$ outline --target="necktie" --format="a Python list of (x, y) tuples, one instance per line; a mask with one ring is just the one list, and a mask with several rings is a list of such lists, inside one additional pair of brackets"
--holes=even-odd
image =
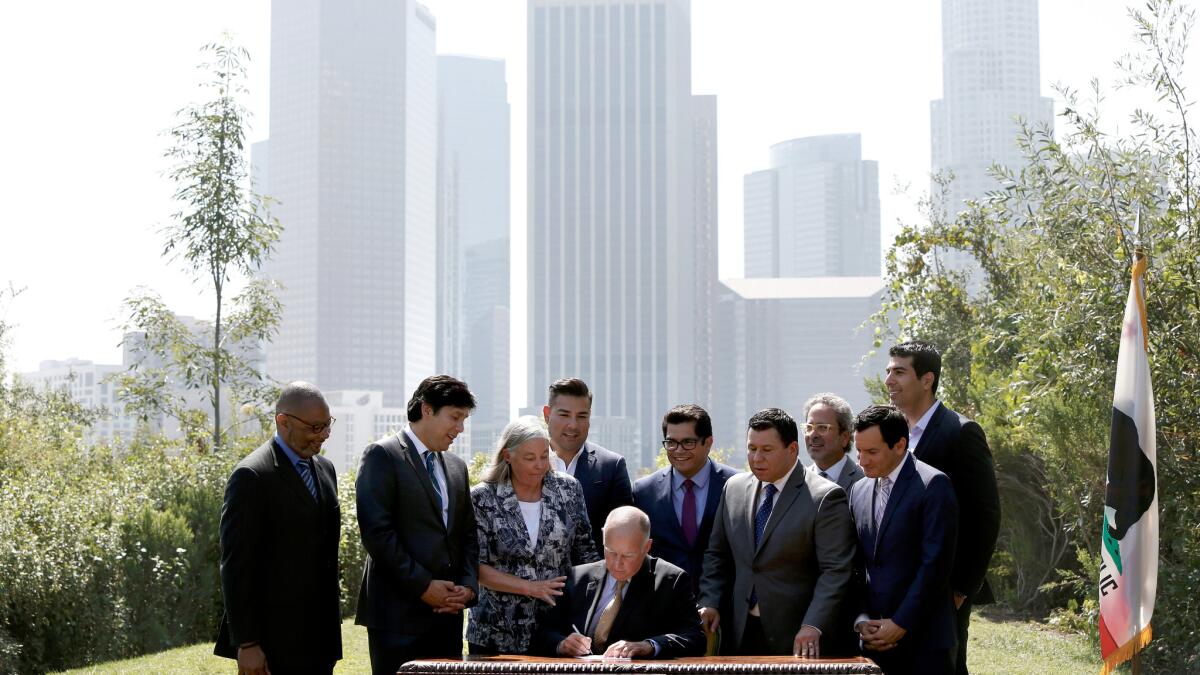
[[(760, 542), (773, 508), (773, 498), (777, 490), (773, 483), (769, 483), (764, 487), (765, 498), (756, 515), (754, 539), (756, 548)], [(752, 589), (749, 606), (752, 610), (757, 604), (757, 598), (756, 589)]]
[(879, 479), (879, 489), (876, 500), (874, 515), (876, 533), (878, 536), (878, 531), (882, 521), (892, 486), (890, 478), (885, 476)]
[(693, 490), (694, 486), (694, 482), (690, 479), (686, 479), (683, 483), (684, 491), (682, 510), (682, 529), (689, 548), (693, 545), (697, 537), (696, 508), (696, 498)]
[(627, 581), (616, 581), (615, 591), (612, 598), (603, 610), (597, 622), (593, 635), (594, 652), (603, 653), (606, 646), (612, 626), (619, 611), (622, 599), (622, 593)]
[(445, 500), (435, 472), (436, 458), (434, 451), (427, 451), (425, 455), (425, 465), (434, 490), (438, 498), (439, 505), (443, 510), (445, 507)]
[(315, 501), (319, 498), (313, 475), (310, 460), (300, 460), (296, 465), (299, 473), (307, 488), (312, 495)]
[(823, 470), (819, 472), (820, 476), (828, 480), (832, 480), (829, 475), (826, 471)]

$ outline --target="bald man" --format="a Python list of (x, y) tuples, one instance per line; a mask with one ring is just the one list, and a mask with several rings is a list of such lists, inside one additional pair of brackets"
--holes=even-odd
[(610, 512), (603, 528), (604, 560), (574, 567), (563, 589), (563, 595), (551, 611), (535, 639), (535, 649), (547, 655), (576, 657), (591, 654), (638, 659), (660, 659), (703, 655), (706, 642), (700, 626), (690, 580), (684, 570), (666, 561), (647, 555), (652, 545), (649, 517), (636, 507), (622, 506)]
[(340, 518), (334, 465), (319, 454), (334, 422), (322, 393), (306, 381), (285, 385), (275, 408), (276, 435), (238, 463), (228, 482), (220, 519), (220, 575), (225, 609), (214, 654), (238, 660), (238, 672), (248, 675), (299, 673), (330, 673), (342, 655), (338, 565)]

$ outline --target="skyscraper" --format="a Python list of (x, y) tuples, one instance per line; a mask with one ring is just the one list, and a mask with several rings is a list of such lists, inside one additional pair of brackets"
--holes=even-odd
[(744, 176), (745, 274), (746, 278), (765, 277), (873, 276), (879, 274), (880, 242), (880, 219), (877, 162), (862, 159), (860, 134), (838, 134), (795, 139), (772, 145), (770, 152), (771, 168)]
[(635, 447), (614, 447), (635, 467), (645, 466), (657, 452), (660, 418), (669, 406), (694, 396), (696, 235), (694, 231), (693, 136), (690, 83), (690, 8), (687, 0), (530, 0), (528, 16), (528, 390), (531, 404), (538, 403), (549, 382), (563, 376), (579, 376), (589, 383), (594, 393), (594, 416), (634, 419), (642, 433)]
[(718, 164), (717, 99), (715, 95), (692, 95), (694, 204), (693, 212), (695, 251), (694, 258), (695, 308), (694, 313), (695, 359), (692, 367), (695, 392), (693, 400), (703, 406), (709, 406), (714, 399), (712, 371), (711, 365), (716, 357), (714, 337), (714, 309), (718, 283)]
[(942, 0), (943, 98), (931, 102), (932, 167), (935, 173), (951, 171), (954, 175), (946, 206), (951, 215), (961, 208), (963, 200), (981, 197), (998, 185), (986, 171), (994, 163), (1016, 169), (1025, 163), (1016, 142), (1019, 130), (1016, 118), (1021, 117), (1033, 125), (1053, 126), (1053, 99), (1040, 95), (1040, 73), (1037, 0)]
[(386, 405), (401, 405), (420, 380), (435, 371), (437, 288), (435, 206), (437, 144), (435, 22), (429, 11), (412, 0), (388, 2), (340, 2), (329, 0), (273, 2), (272, 21), (269, 193), (280, 202), (273, 210), (285, 228), (276, 252), (263, 273), (282, 284), (283, 315), (279, 333), (268, 349), (268, 374), (281, 380), (306, 379), (326, 390), (382, 390)]
[(458, 443), (461, 449), (487, 452), (509, 420), (509, 372), (510, 118), (504, 60), (446, 55), (438, 56), (439, 142), (439, 229), (440, 235), (439, 278), (443, 283), (440, 310), (445, 334), (439, 342), (439, 370), (461, 376), (476, 394), (478, 406), (469, 419), (469, 436)]

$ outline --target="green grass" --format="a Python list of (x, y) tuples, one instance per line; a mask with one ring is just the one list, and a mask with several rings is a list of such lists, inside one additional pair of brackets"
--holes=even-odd
[[(1096, 674), (1099, 670), (1098, 655), (1083, 636), (1057, 632), (1031, 621), (986, 616), (976, 613), (971, 625), (970, 663), (972, 675), (1051, 675)], [(126, 660), (110, 662), (67, 672), (71, 674), (182, 673), (210, 673), (226, 675), (235, 671), (232, 661), (212, 655), (212, 643), (206, 643)], [(336, 668), (337, 673), (369, 673), (370, 669), (366, 630), (349, 620), (343, 624), (343, 650), (345, 657)]]

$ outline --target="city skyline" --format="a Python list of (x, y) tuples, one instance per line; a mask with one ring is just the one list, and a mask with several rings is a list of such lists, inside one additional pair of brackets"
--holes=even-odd
[[(18, 251), (23, 242), (39, 250), (56, 251), (55, 263), (74, 260), (72, 252), (61, 247), (42, 244), (27, 224), (42, 223), (48, 219), (68, 218), (70, 223), (79, 223), (66, 231), (73, 246), (95, 251), (107, 250), (105, 241), (96, 239), (98, 235), (107, 234), (125, 242), (124, 252), (146, 262), (132, 270), (116, 270), (94, 284), (95, 288), (78, 289), (69, 296), (59, 294), (54, 285), (62, 282), (28, 265), (24, 259), (33, 256), (17, 256), (5, 265), (7, 273), (0, 283), (11, 281), (18, 286), (26, 286), (31, 290), (8, 307), (8, 318), (19, 324), (14, 334), (13, 358), (14, 370), (32, 370), (33, 365), (44, 359), (63, 359), (74, 356), (101, 362), (115, 361), (112, 355), (120, 351), (114, 346), (120, 338), (114, 323), (121, 299), (137, 283), (146, 283), (162, 290), (169, 303), (183, 313), (203, 314), (203, 303), (195, 309), (195, 289), (185, 282), (181, 282), (170, 264), (158, 259), (157, 243), (151, 235), (154, 223), (163, 223), (170, 207), (163, 199), (126, 199), (120, 222), (135, 222), (141, 235), (120, 234), (131, 230), (121, 228), (126, 226), (77, 229), (83, 224), (112, 218), (104, 214), (114, 210), (105, 197), (89, 192), (90, 188), (82, 188), (83, 192), (78, 200), (93, 206), (97, 216), (89, 217), (72, 216), (74, 204), (65, 204), (60, 208), (34, 216), (19, 205), (13, 217), (21, 230), (18, 234)], [(757, 154), (754, 164), (761, 166), (764, 145), (747, 149), (743, 127), (747, 126), (743, 110), (752, 104), (745, 98), (729, 93), (735, 87), (714, 87), (697, 84), (692, 87), (693, 92), (717, 94), (721, 102), (721, 172), (725, 178), (721, 183), (721, 226), (720, 235), (722, 255), (720, 261), (723, 278), (737, 275), (726, 271), (730, 266), (736, 270), (737, 261), (731, 261), (731, 251), (740, 250), (740, 245), (726, 245), (727, 241), (740, 239), (739, 217), (728, 218), (729, 211), (740, 212), (740, 198), (729, 199), (730, 186), (740, 191), (737, 168), (746, 164), (727, 163), (725, 158)], [(133, 136), (138, 132), (151, 136), (172, 123), (169, 112), (197, 95), (192, 89), (163, 87), (174, 94), (147, 112), (156, 112), (157, 116), (133, 116), (142, 127), (129, 130), (125, 135)], [(693, 69), (697, 73), (696, 82), (713, 82), (700, 74), (706, 71), (700, 64), (711, 62), (712, 31), (702, 31), (702, 20), (695, 19)], [(864, 155), (880, 159), (880, 193), (889, 191), (889, 170), (886, 158), (888, 154), (867, 150), (872, 143), (881, 143), (878, 136), (863, 128)], [(191, 44), (181, 44), (176, 52), (183, 66), (176, 67), (179, 73), (189, 73), (199, 58), (194, 46), (206, 40), (216, 39), (219, 31), (214, 30)], [(44, 312), (45, 307), (60, 308), (72, 315), (71, 331), (62, 331), (54, 312)], [(439, 16), (439, 39), (456, 23), (449, 18), (455, 14), (446, 2), (441, 9), (447, 10), (447, 17)], [(819, 122), (808, 129), (796, 130), (802, 133), (773, 134), (772, 140), (826, 131)], [(513, 344), (521, 344), (518, 334), (522, 326), (521, 308), (514, 305), (513, 326)], [(7, 182), (24, 195), (41, 195), (40, 188), (21, 190), (26, 181), (15, 179)], [(509, 96), (515, 105), (523, 100), (523, 82), (514, 82)], [(525, 389), (516, 382), (523, 380), (524, 368), (514, 359), (514, 392)], [(24, 129), (37, 126), (17, 124), (16, 112), (4, 112), (8, 128)], [(523, 175), (523, 157), (518, 159), (516, 150), (523, 145), (515, 133), (512, 138), (514, 150), (513, 164), (521, 163), (522, 169), (513, 176)], [(523, 199), (514, 198), (513, 211), (522, 215), (513, 218), (513, 224), (524, 222)], [(754, 24), (753, 19), (762, 15), (762, 7), (747, 7), (744, 12), (748, 23)], [(523, 250), (523, 232), (514, 231), (512, 250), (517, 254)], [(139, 51), (131, 47), (115, 46), (112, 51), (131, 59)], [(257, 132), (250, 137), (256, 141), (266, 136), (264, 118), (259, 116)], [(523, 59), (506, 59), (510, 81)], [(512, 298), (523, 298), (523, 277), (513, 284)], [(92, 160), (91, 152), (78, 152), (71, 155), (85, 166)], [(158, 157), (153, 153), (131, 153), (150, 166)], [(699, 16), (714, 10), (705, 3), (694, 3), (695, 14)], [(28, 145), (14, 142), (19, 157), (39, 159), (34, 153), (20, 153)], [(915, 166), (928, 168), (928, 145), (926, 141), (922, 161), (914, 161)], [(1048, 37), (1047, 23), (1042, 21), (1042, 40), (1062, 39), (1061, 35)], [(523, 391), (513, 396), (510, 407), (518, 407), (525, 398)], [(523, 125), (523, 117), (514, 109), (513, 120), (514, 129)], [(61, 139), (53, 135), (40, 135), (44, 139), (61, 141), (76, 138), (68, 133)], [(255, 96), (260, 98), (268, 89), (262, 85), (261, 78), (255, 88)], [(81, 303), (74, 297), (103, 291), (104, 296), (93, 296)], [(914, 83), (914, 98), (920, 98), (920, 92), (931, 87)], [(505, 11), (523, 15), (523, 7), (504, 6)], [(456, 46), (446, 45), (446, 50), (471, 51), (460, 43)], [(162, 185), (160, 176), (140, 184), (147, 185)], [(440, 14), (439, 2), (428, 2), (435, 15)], [(165, 41), (160, 41), (157, 48), (164, 52), (172, 52)], [(514, 197), (524, 197), (514, 179), (513, 191)], [(268, 58), (254, 61), (253, 68), (260, 69)], [(513, 269), (524, 269), (514, 254)], [(926, 96), (923, 105), (937, 97), (938, 91), (931, 96)], [(852, 108), (853, 98), (845, 97), (847, 109)], [(47, 258), (40, 258), (40, 266), (49, 267)], [(1118, 56), (1124, 49), (1114, 49), (1110, 57)], [(74, 167), (70, 165), (64, 179), (68, 180)], [(47, 159), (54, 155), (43, 148), (42, 153)], [(22, 25), (17, 21), (6, 21), (7, 26)], [(9, 44), (23, 45), (15, 36)], [(125, 86), (117, 91), (132, 91), (136, 88)], [(1042, 73), (1047, 73), (1049, 69), (1043, 59)], [(539, 395), (535, 392), (530, 392), (530, 402)], [(263, 111), (265, 107), (252, 105), (252, 109)], [(1077, 77), (1070, 81), (1080, 83), (1086, 80)], [(490, 55), (506, 57), (503, 53), (494, 52)], [(926, 107), (924, 124), (929, 125)], [(893, 206), (890, 214), (894, 219), (896, 211)], [(34, 160), (34, 176), (39, 162)], [(1121, 38), (1127, 33), (1122, 24)], [(702, 44), (709, 44), (709, 49), (701, 49)], [(921, 172), (919, 168), (915, 173), (919, 180)], [(83, 85), (84, 92), (94, 91)], [(843, 127), (840, 131), (857, 131)], [(70, 340), (64, 339), (64, 334), (70, 334)], [(71, 185), (84, 185), (74, 180)], [(731, 31), (742, 30), (731, 26)], [(885, 233), (891, 228), (885, 224)], [(155, 171), (142, 171), (151, 175)]]

